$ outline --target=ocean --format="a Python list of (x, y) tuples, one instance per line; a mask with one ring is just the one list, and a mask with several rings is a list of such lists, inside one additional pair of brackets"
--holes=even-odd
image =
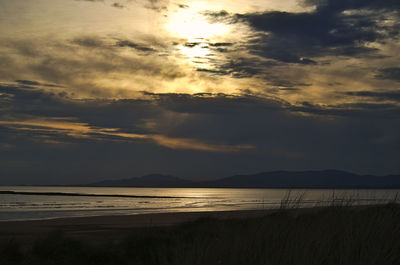
[(294, 190), (282, 189), (242, 189), (220, 188), (127, 188), (105, 187), (58, 187), (0, 186), (0, 221), (32, 220), (56, 218), (77, 217), (107, 215), (120, 215), (152, 213), (213, 211), (256, 210), (278, 208), (283, 206), (290, 207), (311, 207), (335, 204), (340, 205), (359, 205), (379, 203), (386, 203), (397, 199), (397, 195), (400, 190), (339, 190), (317, 189), (298, 189)]

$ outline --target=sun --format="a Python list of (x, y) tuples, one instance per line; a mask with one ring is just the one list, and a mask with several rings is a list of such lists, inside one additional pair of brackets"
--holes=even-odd
[(205, 16), (200, 13), (200, 10), (194, 9), (182, 9), (178, 11), (170, 14), (168, 20), (166, 24), (166, 29), (175, 37), (189, 39), (201, 38), (204, 39), (209, 39), (227, 34), (228, 30), (228, 26), (224, 24), (220, 23), (210, 23)]
[(183, 45), (179, 50), (182, 55), (193, 63), (197, 65), (204, 64), (204, 65), (208, 65), (208, 60), (211, 55), (209, 54), (210, 52), (208, 45), (208, 41), (204, 39), (200, 39), (198, 38), (196, 39), (189, 39), (186, 45)]
[(210, 68), (210, 61), (214, 55), (212, 53), (210, 49), (210, 43), (218, 42), (219, 40), (224, 39), (229, 35), (230, 31), (229, 25), (222, 23), (212, 23), (202, 13), (204, 10), (202, 6), (197, 6), (190, 8), (180, 9), (169, 13), (168, 18), (165, 24), (165, 28), (172, 37), (184, 40), (184, 44), (178, 46), (178, 53), (188, 62), (198, 68)]

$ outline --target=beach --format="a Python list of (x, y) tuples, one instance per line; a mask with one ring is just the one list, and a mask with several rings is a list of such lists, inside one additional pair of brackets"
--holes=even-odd
[(169, 226), (177, 225), (186, 222), (193, 221), (200, 218), (233, 219), (237, 219), (250, 218), (264, 216), (271, 211), (265, 210), (244, 210), (242, 211), (216, 211), (194, 212), (152, 213), (146, 214), (124, 215), (95, 216), (85, 217), (58, 218), (42, 220), (14, 221), (6, 221), (0, 222), (0, 240), (4, 240), (13, 239), (26, 242), (41, 236), (56, 232), (61, 232), (66, 235), (77, 238), (89, 238), (103, 241), (108, 240), (117, 240), (127, 235), (132, 229), (139, 228), (145, 228)]
[(391, 203), (383, 205), (355, 206), (334, 206), (307, 208), (287, 208), (271, 210), (208, 212), (190, 212), (67, 218), (30, 221), (8, 221), (0, 223), (0, 264), (15, 265), (61, 265), (103, 265), (146, 264), (150, 265), (167, 264), (173, 265), (200, 264), (219, 264), (228, 265), (251, 264), (255, 265), (270, 264), (274, 265), (282, 264), (307, 265), (311, 264), (342, 265), (386, 265), (400, 264), (400, 208), (398, 204)]

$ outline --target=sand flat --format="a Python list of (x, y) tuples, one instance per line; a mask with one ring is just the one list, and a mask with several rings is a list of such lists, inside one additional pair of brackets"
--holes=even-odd
[(125, 215), (99, 216), (63, 218), (40, 220), (16, 221), (6, 221), (0, 222), (0, 240), (13, 239), (27, 241), (56, 231), (60, 231), (68, 236), (79, 237), (89, 237), (93, 239), (97, 238), (115, 240), (125, 236), (132, 229), (164, 226), (168, 226), (195, 220), (199, 218), (205, 217), (226, 219), (229, 218), (246, 218), (266, 215), (270, 211), (266, 210), (242, 210), (238, 211), (219, 211), (197, 212), (152, 213), (147, 214)]

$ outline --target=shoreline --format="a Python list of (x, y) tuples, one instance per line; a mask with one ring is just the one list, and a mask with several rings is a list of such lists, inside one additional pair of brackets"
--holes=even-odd
[(57, 192), (36, 192), (16, 191), (4, 190), (0, 190), (0, 195), (16, 195), (37, 196), (57, 196), (78, 197), (105, 197), (126, 198), (157, 198), (168, 199), (189, 198), (197, 198), (195, 197), (190, 197), (168, 196), (156, 196), (136, 195), (114, 194), (99, 194), (83, 193), (79, 193)]
[(296, 186), (295, 187), (289, 186), (269, 186), (265, 187), (259, 186), (250, 186), (246, 187), (240, 186), (184, 186), (186, 187), (180, 186), (101, 186), (79, 185), (0, 185), (0, 188), (5, 187), (42, 187), (46, 188), (50, 187), (65, 188), (139, 188), (162, 189), (166, 188), (181, 189), (185, 189), (190, 188), (197, 189), (195, 188), (204, 189), (248, 189), (253, 190), (262, 189), (285, 190), (332, 190), (336, 191), (345, 190), (343, 191), (352, 190), (400, 190), (400, 186), (392, 186), (394, 185), (386, 186), (348, 186), (344, 186), (340, 187), (334, 186)]

